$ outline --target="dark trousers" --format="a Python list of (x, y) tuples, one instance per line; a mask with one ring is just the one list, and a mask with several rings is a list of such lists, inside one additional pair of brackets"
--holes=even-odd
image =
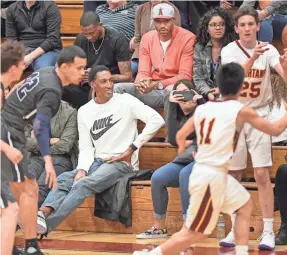
[(104, 4), (107, 2), (105, 1), (99, 1), (93, 0), (95, 1), (84, 0), (84, 12), (90, 11), (95, 12), (96, 9), (99, 5)]
[[(30, 159), (30, 163), (28, 168), (30, 173), (34, 175), (37, 181), (39, 187), (38, 202), (38, 207), (40, 208), (47, 196), (50, 190), (46, 184), (45, 182), (46, 176), (45, 165), (44, 161), (42, 157), (37, 155), (38, 156), (31, 156)], [(67, 171), (69, 171), (73, 170), (73, 166), (71, 160), (69, 156), (61, 155), (52, 155), (53, 163), (56, 173), (57, 176)]]
[(287, 164), (284, 164), (280, 166), (276, 174), (275, 186), (276, 196), (276, 200), (278, 207), (279, 208), (282, 222), (283, 222), (287, 223), (287, 201), (286, 197), (287, 193)]

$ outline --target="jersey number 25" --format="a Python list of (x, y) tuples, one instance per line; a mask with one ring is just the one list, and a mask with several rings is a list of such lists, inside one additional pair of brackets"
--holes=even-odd
[(39, 81), (39, 72), (35, 72), (25, 80), (23, 84), (18, 88), (17, 89), (17, 95), (19, 100), (21, 101), (25, 100), (24, 99), (27, 95), (27, 93), (31, 91), (38, 85)]

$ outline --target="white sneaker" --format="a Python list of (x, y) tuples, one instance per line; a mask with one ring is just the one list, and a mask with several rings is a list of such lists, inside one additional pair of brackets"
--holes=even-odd
[(134, 250), (133, 255), (146, 255), (150, 252), (147, 250), (143, 250), (141, 251), (135, 251)]
[(275, 246), (275, 236), (273, 232), (263, 232), (261, 236), (258, 239), (260, 242), (258, 246), (258, 249), (261, 250), (267, 250), (271, 251), (274, 250)]
[(222, 247), (235, 247), (235, 239), (234, 232), (232, 231), (230, 231), (226, 237), (219, 242), (219, 245)]
[(47, 231), (47, 226), (46, 222), (45, 217), (42, 211), (38, 211), (37, 224), (37, 234), (45, 234)]

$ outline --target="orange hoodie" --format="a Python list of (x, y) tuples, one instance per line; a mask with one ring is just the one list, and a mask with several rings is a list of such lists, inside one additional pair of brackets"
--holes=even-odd
[(175, 25), (172, 34), (171, 41), (167, 48), (165, 56), (161, 45), (157, 30), (150, 31), (143, 36), (140, 44), (139, 55), (139, 68), (135, 83), (137, 83), (143, 78), (152, 78), (152, 80), (160, 80), (165, 87), (174, 84), (179, 80), (184, 79), (192, 80), (195, 35), (189, 31)]

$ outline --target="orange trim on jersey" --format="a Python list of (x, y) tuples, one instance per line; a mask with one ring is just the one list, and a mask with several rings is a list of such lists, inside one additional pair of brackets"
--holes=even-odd
[(191, 224), (190, 229), (195, 232), (199, 232), (204, 233), (211, 219), (211, 218), (213, 211), (212, 199), (211, 196), (210, 185), (208, 185), (204, 196), (196, 216), (194, 219), (193, 223)]

